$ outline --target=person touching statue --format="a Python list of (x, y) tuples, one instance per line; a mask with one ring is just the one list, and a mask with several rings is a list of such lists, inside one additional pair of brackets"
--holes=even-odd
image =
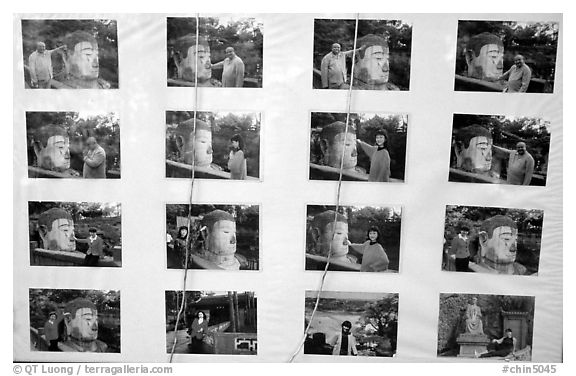
[(503, 92), (514, 93), (525, 93), (527, 90), (530, 83), (532, 73), (530, 68), (525, 64), (523, 55), (516, 55), (514, 58), (514, 65), (505, 73), (501, 75), (498, 79), (501, 80), (507, 80), (507, 84)]
[(387, 132), (383, 129), (376, 130), (375, 139), (376, 146), (373, 146), (359, 139), (356, 140), (361, 149), (367, 154), (370, 159), (370, 167), (368, 179), (369, 182), (388, 182), (390, 178), (390, 156), (388, 150), (388, 137)]
[(84, 266), (98, 266), (98, 263), (101, 256), (104, 256), (104, 242), (102, 238), (97, 235), (97, 229), (93, 227), (89, 229), (89, 237), (86, 239), (79, 239), (74, 237), (74, 241), (81, 243), (88, 244), (88, 249), (84, 261)]
[(467, 304), (465, 315), (466, 333), (481, 335), (484, 335), (481, 310), (477, 303), (477, 297), (473, 297), (471, 303)]
[(334, 43), (331, 48), (331, 52), (324, 56), (321, 62), (321, 73), (322, 89), (345, 89), (349, 88), (347, 81), (347, 75), (346, 58), (351, 57), (354, 53), (354, 51), (361, 51), (366, 47), (362, 46), (355, 50), (351, 50), (343, 52), (341, 50), (341, 45), (338, 43)]
[(36, 45), (36, 50), (29, 55), (28, 62), (28, 66), (30, 74), (32, 88), (50, 88), (50, 82), (53, 78), (52, 53), (61, 50), (67, 49), (67, 45), (63, 45), (51, 50), (46, 50), (45, 43), (39, 41)]
[(533, 176), (535, 163), (533, 156), (527, 151), (526, 142), (518, 142), (516, 145), (516, 150), (510, 150), (500, 147), (495, 146), (494, 151), (501, 154), (508, 159), (507, 170), (507, 183), (514, 185), (530, 185)]
[(88, 179), (93, 178), (97, 178), (106, 179), (106, 153), (104, 149), (99, 145), (94, 137), (88, 137), (87, 141), (86, 139), (87, 148), (84, 152), (83, 161), (84, 162), (83, 169), (83, 177)]
[(216, 63), (212, 64), (211, 68), (214, 69), (223, 68), (222, 79), (222, 87), (243, 87), (244, 83), (244, 79), (245, 67), (244, 63), (241, 58), (237, 56), (233, 47), (227, 47), (225, 51), (226, 57), (223, 61)]
[(380, 233), (377, 227), (373, 226), (368, 230), (367, 235), (368, 240), (362, 244), (362, 255), (363, 253), (360, 272), (382, 272), (388, 270), (389, 261), (388, 257), (383, 247), (379, 242)]
[(245, 180), (247, 175), (247, 168), (245, 155), (244, 153), (245, 143), (243, 139), (240, 134), (235, 134), (230, 138), (231, 144), (231, 150), (229, 155), (228, 168), (230, 171), (231, 179), (238, 180)]

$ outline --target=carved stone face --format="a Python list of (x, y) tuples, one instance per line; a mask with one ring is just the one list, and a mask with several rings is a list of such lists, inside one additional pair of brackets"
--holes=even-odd
[(320, 249), (316, 249), (323, 255), (328, 256), (331, 244), (331, 257), (341, 257), (348, 254), (348, 224), (344, 222), (333, 222), (327, 224), (320, 235), (320, 238), (317, 247)]
[(208, 236), (207, 247), (210, 252), (219, 255), (233, 255), (236, 251), (236, 224), (234, 221), (226, 220), (220, 220), (215, 223), (209, 231)]
[(56, 135), (48, 138), (46, 147), (40, 151), (37, 156), (42, 168), (44, 168), (56, 171), (64, 171), (70, 168), (70, 151), (69, 138), (61, 135)]
[(74, 77), (84, 80), (94, 80), (98, 78), (99, 72), (98, 45), (85, 41), (76, 44), (71, 54), (69, 61), (70, 65), (70, 74)]
[(74, 233), (74, 221), (63, 218), (53, 220), (51, 229), (47, 229), (42, 226), (39, 230), (40, 236), (43, 242), (44, 249), (60, 251), (74, 251), (76, 248), (76, 244), (72, 237)]
[[(181, 151), (183, 154), (185, 163), (190, 164), (194, 163), (195, 166), (204, 167), (208, 167), (212, 162), (213, 155), (212, 144), (212, 135), (211, 131), (203, 129), (196, 129), (196, 137), (190, 136), (188, 142)], [(191, 153), (194, 152), (194, 157)]]
[(480, 244), (485, 258), (497, 264), (508, 264), (513, 263), (516, 259), (517, 230), (507, 226), (502, 226), (494, 229), (491, 239), (486, 236), (480, 236)]
[(187, 57), (182, 60), (181, 66), (179, 69), (179, 75), (183, 80), (194, 82), (195, 78), (196, 61), (197, 61), (198, 71), (198, 81), (200, 82), (209, 80), (211, 77), (211, 54), (209, 46), (199, 44), (197, 53), (195, 44), (188, 48)]
[(457, 166), (460, 168), (464, 168), (476, 172), (486, 172), (491, 169), (492, 159), (492, 139), (484, 136), (478, 136), (470, 139), (468, 148), (462, 150), (457, 162)]
[(345, 133), (338, 133), (331, 142), (324, 143), (322, 144), (327, 146), (323, 147), (324, 159), (324, 163), (331, 167), (340, 168), (341, 159), (343, 150), (344, 152), (343, 169), (352, 169), (356, 167), (357, 163), (357, 154), (356, 135), (348, 131), (347, 138)]
[(387, 83), (389, 78), (389, 48), (386, 46), (375, 45), (366, 48), (364, 52), (364, 58), (360, 59), (355, 67), (355, 75), (358, 74), (362, 81), (375, 85), (381, 85)]
[(87, 342), (96, 340), (98, 336), (98, 311), (90, 308), (86, 307), (77, 310), (74, 318), (71, 319), (67, 324), (68, 330), (68, 334), (75, 339)]
[(480, 50), (478, 56), (472, 57), (475, 54), (471, 51), (468, 59), (467, 57), (468, 71), (468, 75), (475, 78), (492, 81), (497, 80), (498, 77), (502, 75), (503, 71), (503, 64), (504, 48), (495, 44), (486, 44)]

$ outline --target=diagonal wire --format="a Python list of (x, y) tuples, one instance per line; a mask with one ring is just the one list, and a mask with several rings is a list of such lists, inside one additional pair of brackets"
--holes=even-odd
[(327, 261), (321, 279), (315, 302), (314, 308), (303, 336), (299, 345), (295, 352), (290, 356), (289, 362), (293, 362), (295, 358), (301, 350), (309, 333), (312, 321), (319, 305), (320, 297), (324, 287), (325, 281), (328, 271), (332, 254), (332, 246), (333, 240), (336, 234), (335, 227), (338, 216), (338, 211), (340, 207), (340, 201), (342, 181), (343, 173), (344, 157), (346, 149), (346, 143), (349, 127), (352, 91), (353, 85), (357, 38), (359, 18), (359, 14), (356, 13), (352, 62), (350, 82), (347, 97), (347, 113), (345, 127), (344, 147), (340, 159), (340, 164), (335, 213), (333, 225), (333, 231), (332, 240), (330, 243)]
[[(186, 286), (188, 271), (188, 262), (191, 248), (194, 242), (194, 238), (191, 234), (192, 213), (193, 193), (195, 178), (195, 151), (193, 148), (192, 155), (191, 181), (189, 197), (188, 208), (187, 235), (185, 251), (185, 259), (182, 294), (182, 300), (180, 308), (178, 312), (174, 331), (175, 333), (174, 340), (170, 355), (169, 362), (172, 363), (175, 350), (178, 338), (177, 334), (178, 330), (178, 325), (186, 304)], [(195, 147), (196, 130), (198, 111), (197, 112), (198, 102), (198, 58), (195, 58), (195, 69), (194, 82), (195, 86), (194, 105), (193, 131), (192, 132), (193, 136), (192, 143)], [(199, 20), (200, 20), (198, 12), (195, 17), (196, 23), (196, 54), (198, 54), (199, 42), (199, 31), (200, 25)]]

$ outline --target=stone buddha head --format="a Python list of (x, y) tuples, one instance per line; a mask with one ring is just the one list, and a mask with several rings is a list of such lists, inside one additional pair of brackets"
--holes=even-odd
[(321, 150), (323, 155), (323, 163), (325, 165), (340, 169), (342, 154), (344, 151), (343, 170), (351, 170), (355, 168), (357, 164), (357, 150), (356, 137), (353, 126), (348, 126), (348, 132), (346, 135), (346, 127), (344, 123), (339, 121), (337, 121), (324, 127), (320, 133), (319, 137)]
[(177, 64), (178, 78), (186, 81), (195, 82), (196, 66), (198, 71), (198, 82), (201, 83), (207, 81), (212, 77), (211, 62), (211, 54), (209, 45), (206, 39), (202, 38), (198, 39), (198, 50), (196, 44), (196, 39), (195, 35), (189, 34), (178, 39), (175, 44), (175, 51), (179, 54), (180, 60)]
[(357, 44), (366, 48), (355, 53), (357, 57), (354, 70), (354, 78), (359, 81), (371, 89), (378, 89), (383, 88), (389, 79), (389, 46), (385, 37), (369, 34), (358, 39)]
[(312, 238), (315, 253), (327, 257), (331, 253), (331, 258), (338, 259), (345, 258), (348, 253), (349, 242), (348, 239), (348, 225), (347, 218), (343, 215), (332, 210), (328, 210), (314, 216), (310, 228), (309, 233)]
[(464, 52), (468, 68), (468, 77), (476, 78), (481, 80), (494, 81), (503, 74), (503, 66), (504, 46), (501, 38), (488, 32), (485, 32), (471, 37), (467, 43)]
[(55, 125), (47, 125), (39, 128), (34, 134), (33, 145), (35, 154), (37, 158), (39, 167), (48, 170), (62, 172), (70, 169), (70, 146), (68, 133), (63, 127)]
[(88, 300), (82, 298), (78, 298), (73, 300), (66, 305), (65, 312), (67, 332), (69, 336), (78, 341), (83, 342), (91, 342), (96, 340), (98, 336), (98, 312), (95, 304)]
[(488, 129), (479, 125), (471, 125), (458, 130), (455, 137), (454, 149), (457, 159), (457, 168), (467, 171), (482, 173), (490, 171), (492, 164), (492, 134)]
[(212, 132), (209, 124), (199, 119), (196, 119), (196, 129), (194, 133), (194, 119), (189, 119), (179, 124), (175, 130), (176, 142), (181, 157), (185, 163), (190, 164), (194, 163), (195, 166), (202, 167), (209, 167), (213, 160), (212, 137)]
[(71, 215), (66, 210), (59, 208), (51, 208), (40, 215), (38, 219), (38, 231), (43, 243), (43, 248), (48, 250), (63, 251), (74, 251), (76, 248), (76, 244), (74, 238), (74, 223)]
[(239, 269), (239, 263), (235, 257), (237, 240), (236, 239), (236, 222), (234, 217), (229, 213), (225, 211), (217, 209), (205, 215), (201, 220), (201, 224), (204, 231), (205, 249), (208, 260), (213, 262), (217, 265), (226, 269)]
[(481, 255), (487, 265), (496, 269), (500, 269), (515, 262), (516, 258), (516, 251), (518, 232), (516, 223), (509, 216), (497, 215), (484, 221), (481, 226), (479, 234), (479, 241), (481, 249)]
[(68, 72), (72, 79), (80, 83), (84, 81), (85, 83), (96, 82), (99, 76), (99, 56), (98, 43), (93, 35), (85, 31), (76, 31), (67, 35), (64, 40), (67, 50), (67, 57), (65, 60)]

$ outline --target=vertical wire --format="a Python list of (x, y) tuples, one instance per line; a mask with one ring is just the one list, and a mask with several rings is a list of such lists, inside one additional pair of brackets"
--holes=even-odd
[(332, 254), (332, 244), (336, 234), (335, 228), (338, 216), (338, 211), (340, 207), (340, 200), (343, 172), (344, 159), (346, 148), (346, 144), (349, 127), (349, 123), (351, 106), (351, 100), (354, 76), (355, 59), (357, 42), (357, 37), (359, 18), (359, 14), (356, 14), (352, 61), (350, 83), (347, 96), (347, 113), (345, 127), (345, 132), (344, 145), (340, 159), (340, 164), (335, 213), (333, 224), (333, 230), (332, 241), (330, 242), (327, 261), (321, 279), (318, 291), (316, 296), (315, 305), (301, 341), (298, 347), (289, 359), (289, 363), (293, 361), (303, 347), (319, 304), (320, 296), (323, 291), (324, 286), (329, 267)]
[(185, 307), (186, 297), (186, 286), (188, 271), (188, 264), (191, 246), (195, 242), (191, 235), (192, 210), (193, 198), (193, 193), (195, 178), (195, 148), (196, 130), (198, 111), (197, 112), (198, 98), (198, 63), (199, 33), (200, 24), (199, 23), (199, 13), (197, 13), (195, 17), (196, 23), (196, 50), (194, 83), (195, 85), (194, 106), (193, 129), (192, 133), (193, 137), (192, 142), (193, 147), (192, 158), (191, 180), (188, 207), (187, 235), (185, 251), (185, 259), (182, 294), (182, 300), (180, 308), (178, 312), (174, 331), (175, 335), (170, 355), (169, 363), (172, 363), (174, 354), (178, 339), (177, 335), (178, 331), (178, 326), (180, 319)]

